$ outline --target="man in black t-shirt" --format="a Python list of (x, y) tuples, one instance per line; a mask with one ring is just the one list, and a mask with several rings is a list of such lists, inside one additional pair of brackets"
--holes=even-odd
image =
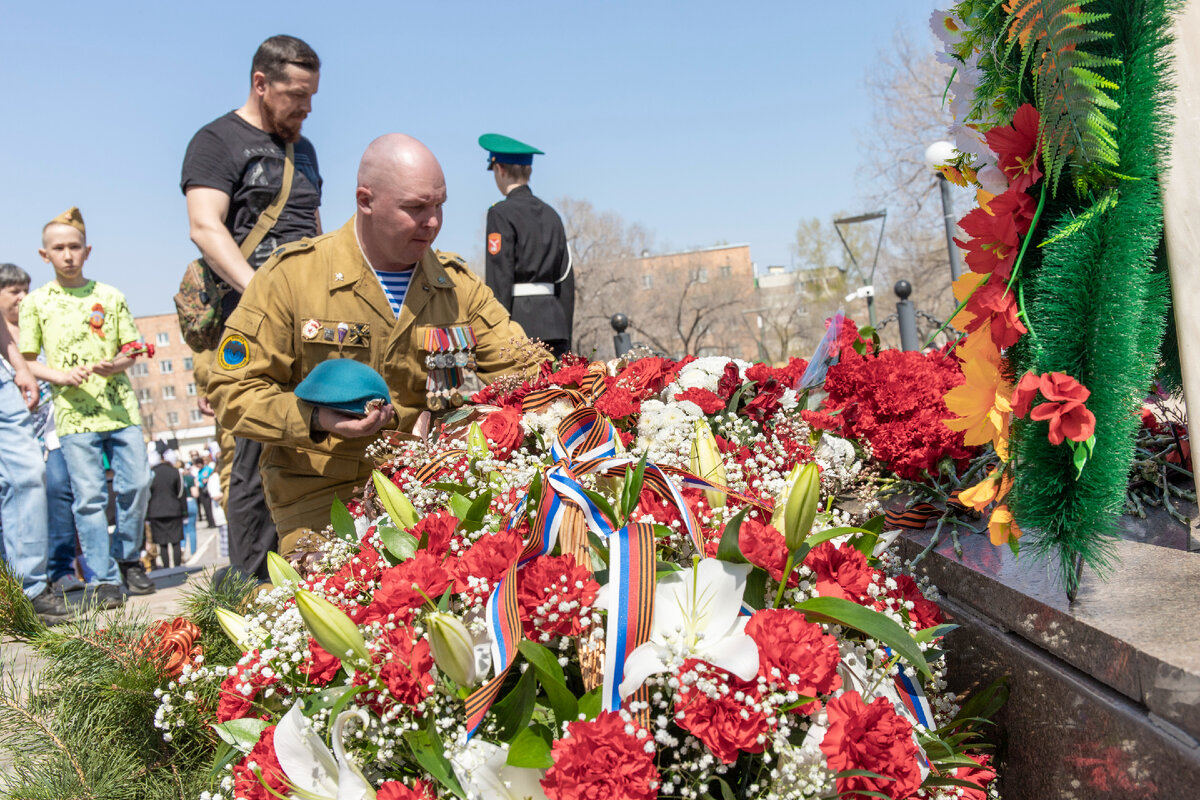
[[(181, 187), (187, 198), (190, 235), (210, 269), (233, 289), (223, 299), (222, 321), (231, 314), (256, 271), (279, 245), (321, 233), (319, 213), (321, 184), (316, 153), (310, 141), (300, 135), (301, 126), (311, 109), (311, 99), (318, 89), (320, 62), (316, 53), (301, 39), (280, 35), (264, 41), (252, 60), (250, 93), (244, 104), (201, 128), (189, 143), (183, 164)], [(226, 501), (231, 565), (266, 580), (266, 553), (276, 547), (277, 536), (263, 497), (259, 467), (261, 443), (240, 439), (235, 441)], [(238, 247), (255, 225), (261, 212), (273, 203), (282, 188), (286, 143), (293, 143), (295, 168), (291, 190), (277, 221), (248, 259), (243, 257)]]

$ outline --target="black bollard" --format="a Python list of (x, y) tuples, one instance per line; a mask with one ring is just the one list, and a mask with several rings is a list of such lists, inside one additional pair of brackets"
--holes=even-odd
[(618, 312), (611, 317), (610, 323), (615, 332), (613, 339), (614, 343), (615, 356), (619, 358), (630, 351), (632, 347), (631, 337), (626, 331), (629, 321), (625, 314)]
[(901, 348), (906, 351), (915, 351), (920, 349), (915, 320), (915, 308), (912, 302), (907, 299), (912, 291), (912, 286), (908, 281), (902, 280), (895, 283), (894, 290), (899, 299), (897, 306), (897, 318), (899, 326), (901, 342)]

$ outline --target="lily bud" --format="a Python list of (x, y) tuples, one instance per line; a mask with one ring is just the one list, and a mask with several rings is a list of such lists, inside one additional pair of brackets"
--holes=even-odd
[(218, 606), (215, 611), (218, 622), (225, 633), (235, 644), (244, 649), (248, 649), (247, 622), (243, 616)]
[(295, 587), (301, 583), (301, 577), (289, 562), (277, 553), (272, 551), (267, 554), (267, 568), (272, 584), (276, 586), (281, 586), (289, 582)]
[[(694, 436), (690, 456), (690, 465), (692, 473), (708, 481), (724, 486), (728, 484), (724, 463), (711, 429), (706, 420), (699, 419), (694, 421)], [(705, 490), (705, 495), (710, 508), (724, 507), (726, 503), (725, 493), (713, 490)]]
[(796, 551), (808, 536), (813, 526), (820, 497), (820, 484), (818, 467), (814, 462), (810, 462), (801, 467), (789, 491), (784, 514), (784, 534), (786, 545), (789, 551)]
[(349, 655), (364, 661), (371, 660), (361, 633), (354, 622), (343, 612), (330, 602), (306, 590), (300, 589), (295, 592), (297, 607), (309, 632), (323, 649), (343, 660)]
[(477, 421), (471, 421), (468, 431), (468, 453), (471, 458), (476, 460), (486, 458), (490, 452), (486, 437)]
[(802, 465), (795, 464), (785, 479), (784, 487), (775, 500), (770, 521), (771, 526), (782, 532), (785, 527), (784, 520), (785, 512), (791, 489), (799, 474)]
[(394, 483), (380, 472), (376, 470), (372, 474), (373, 483), (378, 496), (394, 526), (402, 530), (414, 527), (420, 519), (412, 504)]
[(439, 669), (458, 685), (466, 687), (474, 684), (476, 679), (476, 670), (473, 640), (464, 623), (453, 615), (442, 612), (432, 612), (427, 617), (431, 654)]

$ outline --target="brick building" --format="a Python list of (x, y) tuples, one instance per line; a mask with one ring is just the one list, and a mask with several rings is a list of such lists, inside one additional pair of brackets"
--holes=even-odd
[(193, 372), (193, 352), (182, 339), (176, 313), (137, 317), (135, 321), (144, 340), (155, 345), (154, 359), (139, 359), (128, 372), (138, 399), (143, 420), (143, 430), (148, 438), (166, 441), (176, 439), (181, 450), (203, 443), (215, 437), (215, 427), (212, 418), (202, 415), (197, 405), (197, 390)]

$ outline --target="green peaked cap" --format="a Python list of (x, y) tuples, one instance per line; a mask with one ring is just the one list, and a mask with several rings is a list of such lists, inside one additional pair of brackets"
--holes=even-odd
[(478, 142), (480, 146), (489, 152), (487, 165), (489, 169), (496, 163), (530, 165), (535, 154), (544, 154), (544, 151), (510, 137), (493, 133), (488, 133), (479, 137)]

